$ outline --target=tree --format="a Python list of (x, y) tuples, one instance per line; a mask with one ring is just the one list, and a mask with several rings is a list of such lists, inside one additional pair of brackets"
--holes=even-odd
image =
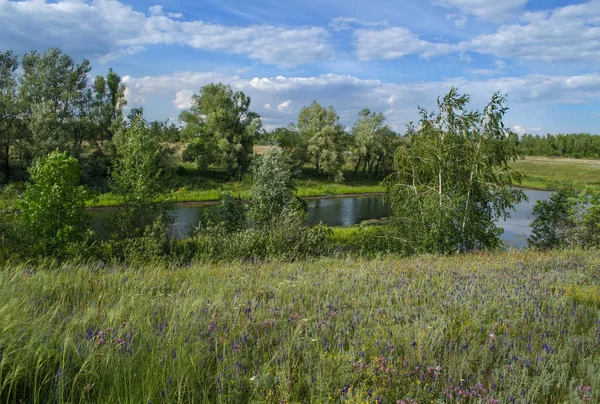
[(102, 148), (98, 142), (104, 140), (112, 142), (115, 135), (121, 132), (124, 126), (123, 109), (127, 104), (125, 97), (125, 87), (120, 76), (119, 76), (110, 68), (106, 78), (103, 76), (97, 76), (94, 82), (93, 91), (94, 89), (94, 107), (95, 117), (98, 127), (98, 133), (95, 139), (98, 149), (102, 152)]
[(533, 214), (536, 218), (531, 222), (532, 234), (527, 240), (528, 246), (538, 249), (567, 248), (579, 247), (586, 248), (600, 246), (600, 192), (594, 188), (588, 187), (581, 191), (576, 191), (571, 184), (565, 184), (552, 193), (548, 201), (539, 200), (534, 207)]
[(297, 213), (304, 214), (304, 208), (302, 203), (298, 203), (297, 197), (293, 194), (292, 173), (282, 149), (278, 147), (271, 147), (264, 156), (259, 159), (254, 169), (254, 182), (252, 190), (252, 201), (249, 214), (252, 221), (259, 226), (271, 224), (280, 219), (282, 213), (291, 214)]
[(513, 181), (520, 181), (519, 174), (510, 170), (509, 161), (517, 156), (510, 143), (501, 118), (507, 110), (504, 97), (496, 92), (482, 112), (466, 110), (470, 96), (458, 94), (457, 88), (452, 88), (448, 94), (438, 100), (439, 113), (431, 113), (420, 107), (421, 118), (418, 127), (409, 126), (410, 147), (401, 146), (395, 156), (396, 172), (386, 179), (387, 193), (392, 204), (393, 216), (390, 223), (397, 231), (398, 238), (406, 253), (450, 253), (478, 248), (494, 248), (502, 244), (499, 238), (501, 231), (495, 224), (496, 219), (508, 216), (510, 210), (525, 197), (522, 191), (512, 187)]
[(207, 150), (215, 150), (216, 162), (225, 165), (230, 176), (236, 176), (240, 179), (250, 166), (251, 158), (253, 151), (254, 141), (262, 125), (259, 114), (249, 111), (251, 99), (242, 92), (233, 92), (230, 86), (220, 84), (210, 84), (202, 88), (199, 94), (195, 94), (192, 98), (192, 105), (190, 111), (181, 112), (179, 119), (184, 123), (183, 137), (203, 139)]
[(117, 149), (117, 156), (110, 178), (111, 189), (124, 200), (119, 212), (117, 223), (117, 234), (123, 238), (139, 237), (144, 234), (145, 229), (153, 223), (170, 208), (169, 201), (165, 196), (164, 157), (165, 151), (159, 140), (153, 137), (148, 129), (142, 116), (139, 114), (134, 116), (130, 126), (119, 143)]
[(20, 95), (27, 108), (28, 115), (27, 120), (29, 135), (27, 148), (30, 160), (45, 155), (54, 149), (69, 150), (76, 158), (80, 155), (83, 143), (90, 135), (90, 111), (92, 100), (92, 93), (88, 86), (88, 75), (91, 69), (89, 61), (85, 60), (80, 64), (75, 64), (71, 57), (62, 53), (59, 49), (53, 48), (42, 54), (34, 51), (25, 55), (22, 60), (23, 72), (20, 89)]
[(86, 217), (84, 213), (85, 201), (90, 195), (80, 183), (81, 177), (81, 171), (77, 159), (64, 152), (55, 151), (37, 160), (30, 170), (31, 176), (20, 204), (21, 218), (28, 233), (34, 240), (33, 251), (37, 251), (43, 255), (62, 254), (71, 243), (81, 240), (86, 230)]
[(295, 124), (291, 123), (286, 127), (280, 127), (275, 129), (268, 134), (268, 136), (270, 143), (281, 148), (289, 163), (294, 171), (299, 170), (308, 159), (308, 155), (307, 144), (304, 142), (302, 137)]
[(317, 173), (323, 172), (337, 180), (343, 179), (341, 169), (344, 163), (344, 138), (345, 134), (343, 128), (339, 123), (339, 117), (332, 106), (326, 109), (315, 101), (308, 107), (303, 107), (299, 114), (297, 127), (300, 133), (302, 140), (306, 146), (309, 158), (315, 166)]
[(12, 143), (15, 136), (14, 132), (17, 119), (21, 111), (21, 106), (18, 97), (18, 89), (17, 70), (19, 67), (18, 57), (11, 51), (0, 53), (0, 183), (3, 180), (9, 181), (11, 176), (11, 170), (10, 155)]
[(377, 176), (380, 168), (386, 169), (391, 161), (394, 151), (398, 145), (398, 139), (396, 135), (385, 123), (385, 118), (383, 114), (372, 112), (366, 108), (359, 112), (359, 118), (354, 125), (352, 130), (355, 152), (357, 159), (355, 167), (355, 174), (359, 170), (362, 163), (364, 173)]

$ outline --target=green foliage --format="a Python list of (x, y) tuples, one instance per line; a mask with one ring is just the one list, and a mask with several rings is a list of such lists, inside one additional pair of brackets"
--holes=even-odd
[(18, 95), (17, 71), (19, 67), (18, 57), (10, 50), (0, 54), (0, 183), (8, 182), (11, 178), (11, 163), (10, 152), (13, 144), (18, 135), (15, 131), (19, 114), (22, 112), (22, 104), (19, 100)]
[(85, 201), (91, 196), (84, 187), (80, 185), (81, 173), (78, 161), (64, 152), (55, 151), (45, 157), (38, 160), (30, 170), (31, 177), (22, 198), (19, 203), (20, 218), (29, 236), (33, 241), (32, 251), (42, 256), (64, 255), (71, 244), (83, 239), (86, 232), (86, 217), (84, 213)]
[(205, 139), (196, 139), (187, 144), (182, 154), (182, 160), (185, 162), (194, 162), (199, 170), (207, 170), (210, 164), (215, 161), (215, 155), (216, 151), (213, 144)]
[(142, 265), (78, 264), (3, 265), (0, 269), (0, 300), (2, 304), (0, 401), (42, 403), (172, 403), (282, 403), (373, 402), (395, 403), (400, 402), (499, 403), (591, 403), (600, 401), (600, 355), (598, 349), (598, 281), (594, 272), (600, 263), (597, 251), (554, 253), (521, 253), (476, 255), (447, 258), (422, 257), (408, 260), (386, 257), (372, 261), (323, 259), (289, 263), (283, 262), (176, 266), (171, 263)]
[(308, 154), (307, 145), (297, 127), (293, 123), (285, 127), (277, 128), (270, 132), (268, 138), (271, 144), (280, 147), (283, 151), (293, 171), (298, 171), (308, 159)]
[(580, 191), (576, 191), (571, 184), (565, 184), (552, 194), (547, 201), (540, 200), (536, 204), (533, 211), (535, 218), (532, 222), (532, 235), (528, 240), (528, 246), (539, 249), (564, 248), (580, 247), (585, 248), (596, 247), (600, 245), (600, 191), (589, 186)]
[(384, 172), (388, 171), (392, 166), (394, 152), (399, 145), (399, 139), (393, 131), (386, 125), (384, 125), (385, 119), (384, 115), (375, 113), (365, 108), (359, 114), (359, 118), (354, 125), (352, 132), (354, 143), (354, 153), (356, 157), (355, 173), (359, 171), (361, 164), (363, 173), (376, 176), (380, 169)]
[[(264, 156), (260, 158), (255, 166), (253, 174), (254, 180), (254, 184), (252, 190), (252, 200), (249, 215), (253, 223), (259, 226), (269, 225), (278, 220), (282, 214), (289, 215), (299, 215), (300, 221), (303, 219), (305, 210), (301, 204), (296, 203), (296, 199), (293, 193), (292, 174), (289, 166), (287, 165), (285, 156), (281, 148), (271, 147)], [(298, 209), (298, 214), (293, 212)]]
[(110, 184), (114, 193), (121, 197), (122, 203), (115, 225), (118, 238), (138, 237), (143, 235), (147, 226), (153, 225), (157, 219), (166, 213), (170, 208), (170, 204), (165, 192), (166, 188), (165, 166), (164, 161), (166, 151), (160, 142), (149, 131), (142, 116), (135, 115), (127, 131), (117, 147), (117, 158), (111, 173)]
[(515, 152), (506, 135), (502, 119), (506, 109), (504, 97), (496, 93), (482, 112), (467, 110), (469, 95), (460, 95), (453, 87), (448, 94), (438, 100), (439, 113), (432, 113), (420, 108), (421, 118), (418, 127), (409, 127), (410, 147), (402, 146), (396, 154), (395, 165), (397, 172), (386, 179), (388, 194), (392, 204), (393, 215), (390, 225), (396, 229), (397, 239), (405, 253), (450, 253), (478, 248), (496, 248), (502, 244), (499, 237), (501, 230), (495, 224), (496, 219), (506, 217), (511, 209), (525, 197), (522, 191), (512, 188), (512, 184), (520, 179), (519, 175), (510, 170), (509, 161), (515, 157)]
[(258, 114), (249, 110), (251, 99), (242, 92), (233, 92), (230, 86), (220, 84), (210, 84), (202, 88), (200, 94), (195, 94), (192, 98), (192, 105), (190, 111), (185, 111), (181, 113), (179, 118), (185, 125), (182, 135), (185, 138), (201, 138), (206, 150), (214, 150), (216, 162), (225, 165), (230, 176), (241, 178), (250, 165), (254, 142), (262, 125)]
[(548, 249), (569, 246), (569, 240), (567, 236), (572, 230), (575, 225), (572, 220), (572, 213), (575, 208), (577, 193), (570, 184), (565, 184), (555, 192), (552, 193), (547, 201), (541, 200), (536, 203), (533, 210), (533, 214), (535, 218), (531, 223), (532, 233), (527, 242), (529, 247), (541, 249)]
[(565, 157), (580, 158), (600, 158), (600, 137), (593, 134), (579, 133), (575, 134), (559, 134), (555, 135), (549, 134), (542, 136), (538, 135), (524, 134), (515, 140), (520, 154), (531, 156)]
[(341, 181), (343, 177), (341, 170), (344, 163), (345, 132), (339, 122), (339, 117), (333, 107), (326, 108), (314, 101), (310, 106), (302, 108), (299, 114), (298, 119), (297, 127), (308, 154), (310, 160), (315, 166), (318, 173), (323, 172), (332, 178), (337, 181)]
[(242, 230), (247, 227), (247, 208), (243, 201), (235, 198), (229, 193), (221, 194), (221, 204), (216, 210), (214, 219), (216, 224), (228, 233), (234, 233)]

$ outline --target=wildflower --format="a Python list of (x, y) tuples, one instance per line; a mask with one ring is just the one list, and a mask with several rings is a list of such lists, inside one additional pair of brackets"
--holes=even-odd
[(252, 376), (249, 380), (251, 381), (255, 381), (256, 380), (256, 376)]
[(93, 385), (88, 384), (85, 386), (85, 390), (88, 392), (92, 390)]
[(123, 345), (125, 342), (125, 340), (123, 340), (119, 338), (115, 341), (117, 345)]
[(100, 338), (97, 343), (100, 347), (101, 346), (105, 344), (105, 340), (102, 338)]

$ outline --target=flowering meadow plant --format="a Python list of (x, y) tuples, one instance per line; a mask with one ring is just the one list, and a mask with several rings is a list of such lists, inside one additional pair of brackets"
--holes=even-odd
[(358, 260), (325, 260), (252, 264), (126, 267), (42, 263), (38, 267), (7, 265), (0, 270), (1, 325), (0, 330), (0, 402), (34, 402), (115, 402), (156, 403), (243, 402), (452, 403), (589, 403), (600, 401), (600, 300), (591, 298), (587, 291), (598, 290), (600, 256), (595, 251), (575, 252), (478, 254), (441, 258)]

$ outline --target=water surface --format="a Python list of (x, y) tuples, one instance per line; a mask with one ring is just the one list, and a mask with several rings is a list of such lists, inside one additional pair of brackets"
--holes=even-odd
[[(392, 213), (389, 204), (384, 204), (381, 196), (370, 196), (366, 197), (334, 197), (308, 200), (307, 225), (322, 223), (331, 226), (338, 226), (349, 227), (367, 220), (386, 218)], [(521, 203), (506, 221), (497, 222), (499, 226), (504, 228), (502, 239), (506, 244), (520, 249), (525, 246), (527, 237), (531, 234), (530, 223), (532, 219), (533, 206), (537, 200), (547, 200), (551, 192), (546, 191), (525, 190), (530, 201)], [(177, 237), (184, 237), (190, 234), (200, 222), (202, 217), (217, 205), (203, 205), (201, 206), (184, 206), (176, 208), (173, 213), (174, 217), (174, 232)], [(106, 228), (110, 218), (114, 217), (115, 211), (92, 211), (92, 226), (103, 236), (107, 235)]]

